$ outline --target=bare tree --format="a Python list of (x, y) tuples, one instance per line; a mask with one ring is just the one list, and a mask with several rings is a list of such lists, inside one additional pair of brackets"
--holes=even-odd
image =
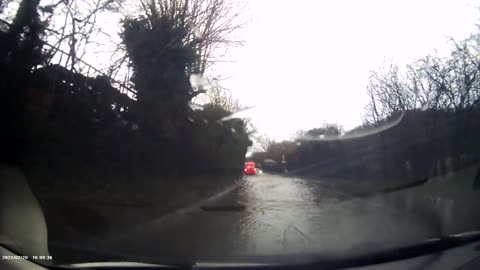
[(78, 60), (83, 58), (92, 44), (99, 45), (92, 38), (101, 35), (110, 37), (108, 33), (103, 32), (98, 25), (97, 20), (98, 16), (104, 12), (116, 11), (123, 0), (96, 0), (92, 1), (82, 0), (53, 0), (50, 4), (44, 6), (43, 9), (47, 9), (53, 11), (53, 18), (52, 22), (46, 30), (48, 34), (47, 41), (51, 46), (47, 49), (48, 61), (55, 61), (66, 67), (68, 66), (72, 71), (82, 72), (86, 67), (80, 64)]
[(369, 83), (367, 87), (367, 91), (370, 101), (366, 108), (367, 110), (367, 118), (373, 122), (377, 122), (382, 119), (393, 113), (413, 108), (414, 106), (411, 96), (411, 92), (408, 91), (406, 79), (401, 76), (397, 65), (390, 64), (387, 69), (382, 69), (378, 71), (371, 72), (369, 79)]
[(452, 49), (450, 56), (441, 57), (436, 54), (427, 56), (406, 67), (406, 74), (401, 74), (396, 66), (392, 65), (386, 70), (371, 73), (367, 90), (370, 100), (366, 107), (366, 112), (364, 116), (364, 122), (371, 124), (377, 124), (396, 112), (415, 109), (434, 109), (457, 110), (476, 105), (480, 102), (480, 58), (478, 42), (477, 38), (471, 38), (458, 43), (451, 39)]
[(308, 131), (304, 129), (300, 129), (295, 132), (290, 136), (290, 140), (293, 141), (297, 140), (305, 136), (307, 132)]
[(259, 134), (257, 133), (254, 137), (254, 139), (259, 146), (265, 151), (267, 151), (275, 144), (275, 140), (266, 134)]
[(195, 68), (198, 73), (203, 74), (208, 67), (217, 61), (216, 55), (222, 50), (225, 51), (232, 45), (240, 45), (242, 42), (233, 38), (232, 33), (244, 25), (240, 17), (244, 9), (244, 5), (232, 1), (220, 0), (140, 0), (140, 9), (146, 16), (153, 26), (159, 19), (168, 20), (176, 26), (183, 29), (187, 29), (188, 33), (184, 41), (187, 44), (194, 46), (200, 59)]
[(210, 82), (209, 87), (206, 91), (206, 97), (203, 98), (209, 103), (219, 106), (232, 113), (240, 110), (241, 108), (240, 101), (234, 97), (230, 90), (226, 88), (222, 87), (216, 79), (212, 79)]

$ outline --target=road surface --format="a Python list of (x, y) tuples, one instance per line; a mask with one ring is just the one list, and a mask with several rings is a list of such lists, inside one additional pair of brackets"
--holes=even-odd
[[(343, 254), (362, 253), (412, 243), (443, 234), (460, 232), (480, 225), (478, 191), (471, 189), (476, 171), (476, 167), (451, 176), (435, 179), (420, 187), (369, 197), (355, 198), (332, 188), (324, 181), (316, 181), (266, 174), (246, 177), (239, 187), (221, 197), (206, 203), (211, 211), (206, 211), (197, 206), (181, 210), (148, 223), (134, 226), (118, 233), (100, 238), (86, 239), (84, 244), (100, 254), (114, 254), (127, 257), (132, 260), (171, 263), (201, 261), (250, 261), (254, 258), (265, 258), (265, 262), (280, 261), (301, 254)], [(52, 253), (59, 261), (67, 254), (55, 253), (53, 248)], [(68, 254), (70, 260), (88, 260)]]

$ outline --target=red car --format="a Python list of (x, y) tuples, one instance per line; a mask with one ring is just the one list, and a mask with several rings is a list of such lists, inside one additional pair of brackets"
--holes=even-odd
[(250, 175), (255, 175), (256, 173), (255, 163), (253, 162), (246, 162), (245, 164), (244, 173)]

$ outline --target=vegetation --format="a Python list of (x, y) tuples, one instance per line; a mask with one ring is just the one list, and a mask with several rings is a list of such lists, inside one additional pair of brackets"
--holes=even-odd
[(479, 66), (480, 62), (478, 46), (479, 36), (474, 34), (471, 38), (459, 42), (451, 41), (452, 47), (450, 57), (441, 57), (437, 55), (429, 55), (405, 67), (405, 72), (401, 72), (398, 66), (392, 65), (387, 69), (372, 73), (368, 87), (368, 93), (370, 97), (370, 101), (366, 108), (365, 123), (376, 125), (392, 114), (401, 111), (420, 109), (425, 110), (429, 109), (440, 110), (457, 111), (468, 108), (478, 107), (480, 101), (479, 74)]
[[(214, 102), (197, 111), (191, 108), (191, 100), (197, 96), (204, 95), (207, 89), (191, 87), (190, 80), (191, 75), (201, 75), (213, 63), (212, 55), (219, 44), (228, 44), (226, 35), (241, 25), (234, 25), (233, 20), (237, 15), (225, 1), (215, 0), (205, 2), (165, 0), (142, 2), (143, 12), (131, 14), (122, 21), (122, 43), (117, 46), (124, 52), (123, 58), (131, 70), (130, 82), (120, 83), (112, 79), (113, 69), (103, 73), (82, 61), (82, 56), (90, 43), (89, 35), (101, 31), (95, 24), (96, 14), (103, 12), (118, 12), (120, 1), (98, 1), (86, 9), (80, 0), (55, 2), (48, 5), (40, 5), (39, 1), (24, 0), (9, 2), (19, 6), (12, 18), (4, 17), (0, 33), (1, 105), (6, 131), (2, 133), (2, 151), (2, 162), (20, 163), (38, 185), (66, 179), (71, 182), (93, 185), (100, 183), (137, 182), (144, 178), (153, 181), (208, 176), (234, 179), (241, 175), (247, 148), (250, 144), (245, 124), (242, 120), (218, 121), (231, 113), (232, 108)], [(65, 23), (62, 28), (50, 23), (63, 17)], [(58, 60), (59, 64), (53, 64), (55, 58), (65, 57), (66, 61)], [(121, 68), (117, 61), (113, 68)]]

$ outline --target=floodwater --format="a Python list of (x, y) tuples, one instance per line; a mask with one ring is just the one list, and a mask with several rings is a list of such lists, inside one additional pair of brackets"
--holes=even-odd
[(209, 211), (197, 206), (145, 224), (129, 228), (121, 233), (88, 243), (99, 253), (127, 256), (130, 260), (163, 263), (219, 261), (252, 262), (278, 262), (307, 254), (363, 254), (391, 247), (415, 243), (432, 237), (465, 231), (480, 226), (480, 215), (477, 210), (480, 203), (478, 192), (472, 188), (477, 168), (471, 168), (453, 175), (431, 180), (422, 186), (377, 196), (356, 198), (332, 188), (326, 181), (317, 181), (266, 174), (245, 177), (238, 188), (208, 203)]

